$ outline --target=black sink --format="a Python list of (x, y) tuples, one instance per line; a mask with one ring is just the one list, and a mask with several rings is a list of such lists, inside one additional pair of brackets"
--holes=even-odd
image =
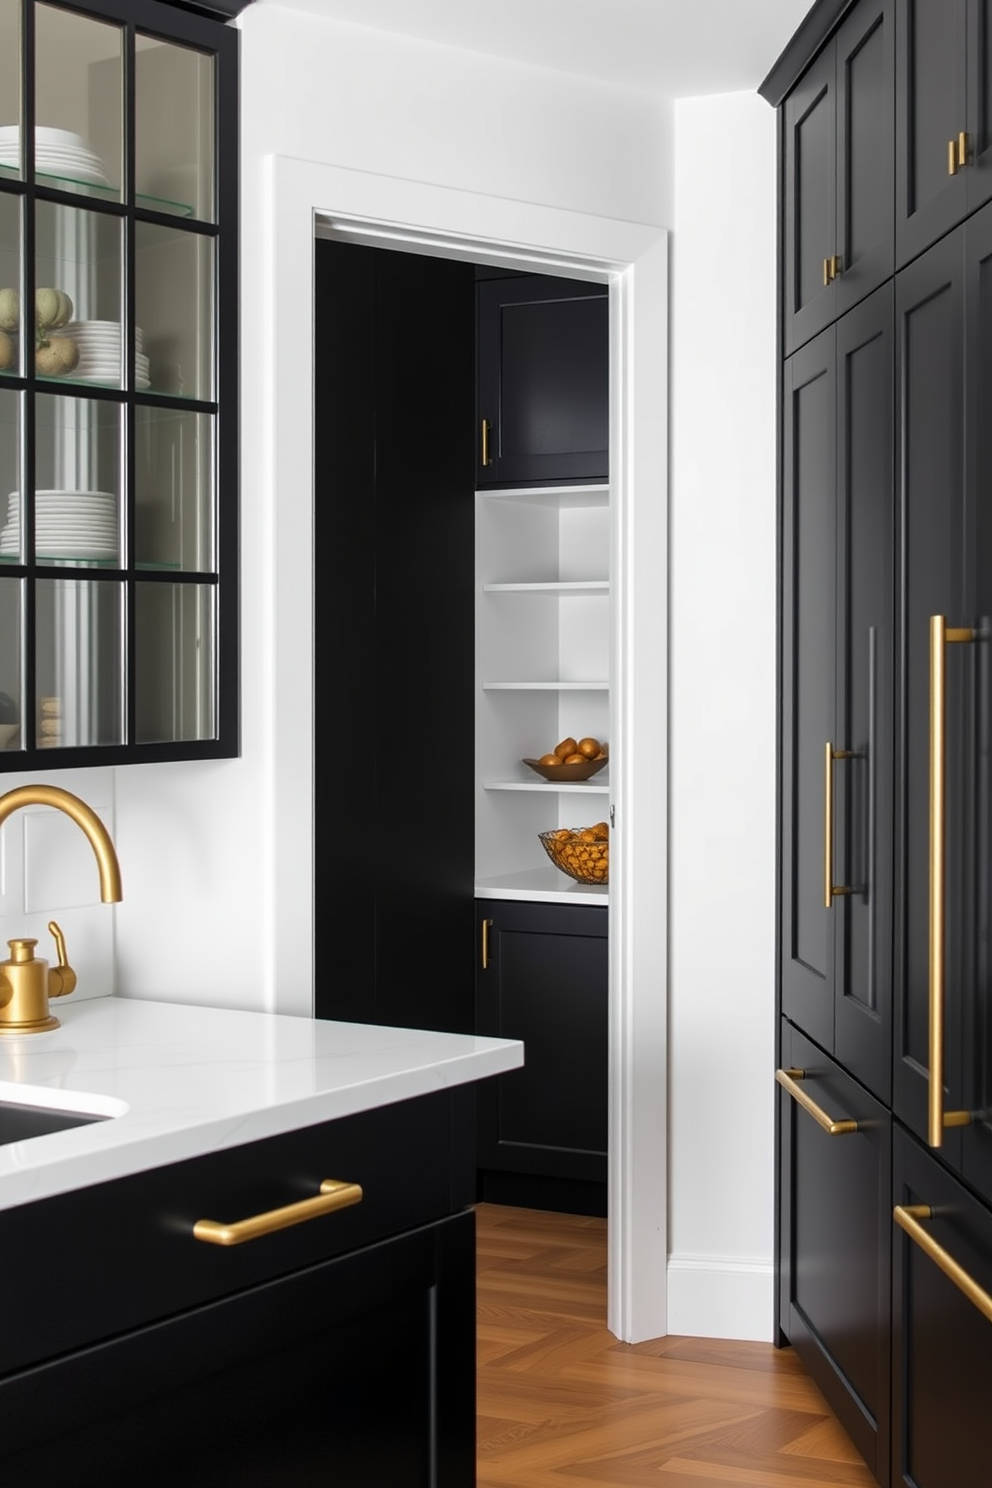
[(107, 1119), (103, 1116), (0, 1100), (0, 1145), (53, 1133)]

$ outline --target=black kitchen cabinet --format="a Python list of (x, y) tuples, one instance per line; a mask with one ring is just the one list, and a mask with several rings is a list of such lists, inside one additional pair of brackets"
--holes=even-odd
[(897, 1127), (893, 1139), (894, 1204), (893, 1209), (893, 1484), (927, 1488), (986, 1488), (992, 1456), (992, 1419), (987, 1408), (992, 1388), (992, 1213), (911, 1136)]
[(779, 1116), (781, 1173), (779, 1311), (783, 1331), (880, 1483), (888, 1479), (890, 1375), (890, 1118), (886, 1108), (791, 1025), (783, 1023), (781, 1041), (784, 1066), (780, 1072)]
[(501, 275), (479, 279), (477, 290), (477, 487), (603, 482), (609, 479), (609, 331), (607, 286), (545, 275)]
[[(462, 1488), (475, 1482), (475, 1259), (469, 1086), (199, 1158), (0, 1213), (4, 1262), (18, 1276), (43, 1276), (41, 1289), (14, 1288), (0, 1367), (0, 1467), (6, 1480), (76, 1488), (192, 1484), (387, 1482), (400, 1488)], [(198, 1242), (192, 1228), (204, 1216), (229, 1221), (308, 1197), (328, 1176), (361, 1185), (361, 1202), (230, 1248)], [(75, 1265), (59, 1268), (59, 1237), (73, 1234)], [(52, 1432), (53, 1402), (58, 1402), (58, 1432)]]
[(784, 106), (783, 323), (785, 352), (794, 350), (890, 277), (893, 270), (894, 0), (865, 0), (850, 14), (790, 94)]
[(897, 46), (896, 174), (895, 227), (897, 265), (902, 266), (992, 196), (992, 70), (991, 0), (898, 0), (896, 20)]
[(179, 6), (156, 0), (13, 0), (0, 15), (0, 50), (7, 61), (5, 118), (16, 133), (0, 151), (0, 282), (5, 306), (0, 361), (0, 502), (0, 772), (234, 757), (239, 751), (238, 232), (239, 32), (221, 20), (241, 8), (235, 3)]
[(349, 944), (349, 975), (317, 978), (315, 994), (318, 1017), (469, 1033), (473, 1028), (474, 742), (474, 508), (473, 504), (474, 276), (472, 265), (318, 238), (315, 247), (315, 541), (320, 576), (315, 587), (316, 689), (330, 704), (331, 728), (355, 764), (357, 788), (343, 791), (331, 770), (318, 771), (315, 783), (318, 895)]
[(477, 1086), (479, 1197), (486, 1200), (575, 1213), (606, 1214), (608, 1098), (608, 966), (606, 906), (480, 899), (476, 907), (479, 955), (476, 979), (477, 1033), (524, 1041), (524, 1067)]
[(892, 486), (892, 290), (886, 285), (784, 362), (783, 389), (782, 575), (781, 768), (781, 1002), (783, 1012), (885, 1101), (890, 1094), (891, 994), (894, 500)]
[[(788, 314), (781, 328), (779, 922), (779, 1081), (789, 1091), (778, 1106), (779, 1340), (794, 1341), (881, 1483), (931, 1488), (971, 1488), (988, 1477), (987, 1393), (992, 1331), (992, 1139), (987, 1117), (992, 1089), (990, 918), (992, 911), (990, 576), (992, 441), (992, 218), (987, 99), (991, 18), (976, 0), (895, 0), (895, 255), (891, 279), (849, 310), (816, 302), (829, 323), (790, 355)], [(779, 110), (781, 159), (788, 163), (793, 115), (829, 74), (831, 40), (878, 13), (872, 0), (818, 0), (761, 89)], [(790, 173), (780, 184), (780, 243), (790, 252)], [(809, 1122), (811, 1090), (816, 1106), (842, 1122), (832, 1136)], [(892, 1381), (891, 1431), (878, 1383), (886, 1366)], [(850, 1231), (835, 1218), (828, 1195), (853, 1206)], [(859, 1377), (847, 1344), (856, 1337), (871, 1368)], [(878, 1303), (892, 1267), (890, 1331)], [(863, 1136), (873, 1156), (840, 1161)], [(871, 1001), (866, 966), (885, 997)], [(805, 1078), (781, 1074), (789, 1058)]]

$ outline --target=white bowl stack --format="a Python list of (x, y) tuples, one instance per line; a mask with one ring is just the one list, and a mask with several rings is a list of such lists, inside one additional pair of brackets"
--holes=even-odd
[[(40, 490), (35, 493), (36, 554), (39, 558), (56, 559), (115, 560), (118, 554), (117, 499), (113, 493), (70, 490)], [(8, 494), (8, 521), (0, 531), (0, 556), (19, 556), (19, 491)]]
[[(122, 328), (119, 322), (100, 320), (70, 321), (56, 333), (75, 340), (79, 348), (79, 361), (76, 368), (69, 374), (72, 380), (112, 384), (120, 387), (122, 360)], [(140, 327), (135, 327), (135, 388), (144, 390), (150, 386), (149, 372), (150, 368), (149, 358), (143, 353), (143, 334)]]
[[(88, 184), (106, 186), (110, 185), (103, 163), (95, 153), (89, 149), (83, 136), (71, 131), (38, 125), (35, 130), (35, 167), (37, 172)], [(20, 125), (0, 126), (0, 165), (20, 169)]]

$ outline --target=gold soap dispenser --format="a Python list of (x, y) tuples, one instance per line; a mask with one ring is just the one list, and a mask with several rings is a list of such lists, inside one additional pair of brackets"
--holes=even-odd
[[(77, 977), (67, 958), (64, 935), (54, 919), (47, 926), (56, 944), (57, 962), (55, 966), (34, 954), (37, 938), (23, 937), (8, 940), (10, 958), (0, 964), (0, 1035), (27, 1034), (51, 1030), (59, 1026), (59, 1019), (50, 1013), (49, 999), (68, 995), (76, 988)], [(119, 862), (110, 836), (97, 814), (80, 798), (59, 787), (37, 784), (15, 788), (0, 797), (0, 827), (11, 813), (24, 806), (49, 806), (61, 811), (77, 824), (89, 841), (98, 863), (102, 902), (119, 902), (122, 898)]]

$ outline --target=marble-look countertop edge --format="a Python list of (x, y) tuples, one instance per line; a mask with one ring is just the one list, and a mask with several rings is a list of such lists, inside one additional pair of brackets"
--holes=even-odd
[(0, 1097), (100, 1112), (122, 1110), (123, 1114), (55, 1134), (0, 1145), (0, 1210), (338, 1118), (493, 1076), (523, 1064), (523, 1046), (519, 1041), (354, 1024), (107, 997), (57, 1007), (64, 1026), (51, 1033), (0, 1041)]

